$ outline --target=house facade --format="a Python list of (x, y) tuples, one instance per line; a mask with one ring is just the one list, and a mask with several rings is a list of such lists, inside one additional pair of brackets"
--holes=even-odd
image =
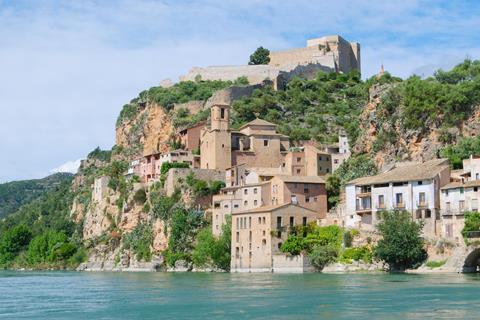
[(440, 219), (440, 189), (450, 182), (450, 168), (446, 159), (439, 159), (417, 164), (400, 165), (376, 176), (359, 178), (349, 182), (345, 187), (346, 195), (346, 226), (353, 226), (357, 224), (368, 225), (375, 225), (380, 218), (379, 213), (384, 210), (404, 210), (410, 212), (414, 219), (423, 219), (427, 222), (425, 229), (427, 233), (436, 232), (436, 221)]
[(287, 204), (262, 207), (244, 212), (232, 213), (232, 220), (231, 272), (271, 272), (275, 267), (275, 261), (281, 261), (276, 257), (285, 255), (280, 249), (282, 244), (288, 238), (288, 229), (298, 225), (306, 225), (318, 219), (318, 213), (311, 210), (294, 204), (289, 203)]

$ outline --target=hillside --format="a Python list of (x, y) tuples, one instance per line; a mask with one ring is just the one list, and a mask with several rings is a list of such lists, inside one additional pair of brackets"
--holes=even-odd
[[(89, 154), (71, 184), (66, 181), (32, 201), (19, 196), (9, 212), (30, 201), (0, 224), (0, 266), (75, 266), (87, 257), (89, 268), (97, 270), (135, 270), (177, 265), (181, 261), (182, 265), (228, 269), (229, 238), (213, 239), (203, 214), (205, 206), (199, 206), (223, 185), (218, 181), (208, 183), (189, 175), (184, 178), (174, 194), (166, 195), (162, 180), (152, 185), (143, 185), (134, 177), (128, 180), (124, 175), (130, 161), (142, 155), (182, 147), (175, 136), (178, 129), (209, 119), (208, 99), (220, 90), (234, 86), (248, 87), (244, 78), (236, 81), (193, 81), (181, 82), (170, 87), (154, 87), (142, 92), (123, 107), (116, 124), (116, 144), (109, 152), (96, 149)], [(337, 204), (342, 185), (349, 179), (375, 173), (378, 167), (399, 160), (427, 160), (442, 155), (454, 160), (469, 153), (480, 152), (480, 140), (475, 137), (479, 133), (480, 62), (467, 60), (450, 71), (438, 71), (433, 78), (423, 79), (413, 76), (405, 80), (393, 77), (387, 73), (363, 81), (355, 71), (348, 74), (321, 73), (313, 80), (296, 78), (287, 83), (284, 90), (277, 91), (267, 82), (260, 86), (249, 88), (249, 94), (236, 97), (232, 104), (232, 126), (236, 128), (257, 117), (276, 123), (280, 132), (289, 136), (295, 145), (307, 140), (317, 144), (335, 143), (340, 129), (347, 131), (353, 151), (353, 157), (328, 179), (329, 205)], [(95, 200), (92, 192), (95, 178), (107, 177), (106, 190)], [(18, 239), (14, 252), (10, 250), (12, 239)], [(27, 197), (37, 193), (25, 191), (30, 189), (23, 187)], [(42, 241), (53, 245), (39, 245)]]
[(3, 218), (16, 211), (23, 205), (30, 202), (51, 190), (63, 182), (71, 180), (72, 174), (66, 173), (57, 173), (41, 179), (16, 181), (0, 184), (0, 218)]

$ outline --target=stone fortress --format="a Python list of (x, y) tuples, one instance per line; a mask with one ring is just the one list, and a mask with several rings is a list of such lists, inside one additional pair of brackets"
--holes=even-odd
[(315, 77), (319, 71), (346, 73), (355, 69), (361, 72), (360, 55), (360, 44), (355, 42), (349, 42), (338, 35), (332, 35), (308, 40), (306, 48), (299, 48), (275, 52), (270, 52), (270, 61), (268, 65), (213, 66), (203, 68), (195, 67), (189, 71), (185, 76), (180, 77), (180, 81), (193, 81), (199, 77), (203, 80), (235, 80), (240, 77), (246, 77), (251, 85), (261, 83), (266, 80), (271, 80), (275, 88), (280, 89), (294, 76), (302, 76), (311, 79)]

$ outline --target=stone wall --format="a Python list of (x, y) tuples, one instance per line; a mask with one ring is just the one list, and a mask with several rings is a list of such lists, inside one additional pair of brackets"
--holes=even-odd
[(225, 182), (225, 172), (219, 170), (188, 168), (171, 168), (168, 173), (164, 188), (168, 196), (171, 196), (174, 192), (176, 188), (180, 187), (182, 179), (184, 182), (186, 178), (192, 171), (196, 179), (208, 181), (221, 181)]
[(272, 255), (272, 271), (275, 273), (297, 273), (314, 272), (315, 270), (307, 257), (303, 255), (293, 256), (283, 254), (279, 255)]

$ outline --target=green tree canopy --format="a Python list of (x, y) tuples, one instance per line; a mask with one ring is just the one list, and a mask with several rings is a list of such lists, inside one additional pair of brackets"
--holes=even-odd
[(378, 243), (374, 253), (376, 258), (387, 263), (391, 271), (403, 271), (409, 268), (414, 268), (420, 265), (427, 257), (427, 253), (424, 247), (424, 241), (421, 235), (423, 224), (413, 221), (409, 213), (405, 211), (384, 211), (382, 214), (382, 219), (377, 226), (377, 228), (382, 238)]
[(249, 65), (257, 65), (268, 64), (270, 61), (270, 51), (267, 49), (262, 47), (258, 47), (255, 51), (250, 57)]

